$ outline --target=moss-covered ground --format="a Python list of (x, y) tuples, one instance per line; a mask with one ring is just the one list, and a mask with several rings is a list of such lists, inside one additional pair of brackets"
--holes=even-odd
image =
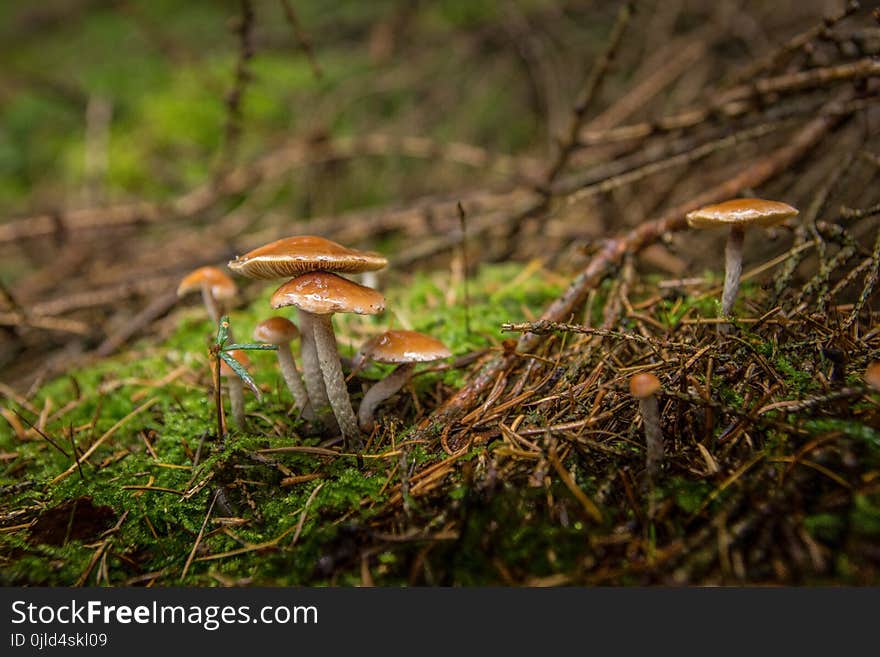
[[(319, 564), (349, 524), (367, 524), (388, 499), (398, 463), (394, 444), (373, 445), (362, 470), (351, 455), (270, 452), (280, 447), (319, 447), (322, 438), (305, 436), (271, 352), (252, 352), (252, 375), (263, 392), (262, 402), (247, 394), (248, 432), (232, 430), (224, 442), (217, 441), (208, 352), (214, 329), (199, 306), (181, 314), (179, 326), (162, 345), (139, 344), (123, 356), (102, 361), (46, 384), (26, 405), (8, 404), (6, 412), (27, 430), (23, 437), (16, 436), (10, 421), (0, 425), (0, 449), (3, 453), (2, 491), (4, 584), (71, 584), (80, 581), (120, 584), (128, 580), (197, 584), (231, 580), (270, 584), (298, 584), (328, 581)], [(535, 313), (560, 291), (561, 280), (536, 266), (510, 265), (486, 266), (470, 285), (470, 306), (465, 306), (461, 281), (453, 282), (449, 271), (418, 275), (387, 293), (389, 312), (380, 318), (336, 317), (342, 355), (352, 355), (360, 341), (390, 326), (413, 328), (441, 338), (460, 357), (500, 348), (499, 324), (524, 312)], [(447, 391), (462, 384), (461, 370), (451, 361), (416, 377), (410, 391), (391, 407), (403, 409), (396, 426), (396, 443), (405, 445), (412, 416), (425, 413)], [(248, 335), (259, 320), (269, 315), (268, 298), (275, 286), (266, 286), (253, 303), (230, 313), (230, 324), (240, 336)], [(200, 550), (185, 579), (180, 577), (213, 500), (215, 508), (200, 543)], [(82, 466), (71, 472), (73, 444), (79, 455), (107, 433), (111, 434)], [(416, 444), (406, 452), (414, 465), (440, 456)], [(378, 556), (390, 583), (402, 581), (400, 572), (386, 568), (395, 561), (393, 550)], [(374, 364), (361, 374), (365, 386), (390, 370)], [(336, 574), (340, 582), (356, 582), (360, 572)], [(306, 482), (284, 485), (283, 480), (305, 475)], [(115, 527), (109, 540), (101, 537)], [(100, 551), (100, 570), (94, 560)]]
[[(514, 420), (474, 420), (468, 447), (452, 454), (415, 426), (465, 381), (475, 362), (505, 350), (499, 326), (512, 318), (532, 318), (561, 291), (565, 280), (536, 264), (484, 266), (469, 282), (470, 304), (464, 304), (463, 285), (450, 271), (415, 275), (387, 289), (389, 312), (379, 317), (336, 317), (342, 355), (351, 355), (361, 341), (391, 325), (423, 330), (447, 342), (456, 356), (419, 374), (410, 386), (381, 408), (379, 429), (369, 439), (362, 468), (340, 445), (311, 434), (294, 413), (271, 352), (252, 352), (252, 374), (263, 393), (261, 402), (247, 395), (248, 429), (217, 440), (208, 351), (214, 329), (196, 305), (179, 312), (177, 326), (162, 344), (141, 343), (122, 356), (99, 362), (45, 384), (27, 403), (8, 403), (0, 429), (3, 584), (110, 584), (408, 584), (566, 583), (587, 572), (608, 583), (638, 583), (650, 575), (700, 581), (703, 574), (685, 575), (681, 560), (700, 573), (702, 551), (708, 563), (719, 559), (704, 533), (722, 531), (718, 517), (737, 516), (728, 536), (732, 544), (769, 517), (796, 508), (794, 522), (771, 523), (770, 553), (789, 540), (805, 546), (804, 564), (778, 560), (757, 580), (873, 582), (873, 570), (862, 551), (877, 540), (880, 523), (880, 436), (876, 424), (877, 396), (862, 392), (859, 372), (850, 372), (840, 386), (854, 391), (849, 402), (823, 398), (828, 388), (801, 355), (743, 327), (731, 352), (717, 352), (711, 405), (699, 409), (691, 395), (670, 396), (663, 415), (673, 460), (652, 489), (644, 489), (640, 432), (613, 379), (600, 403), (579, 385), (595, 364), (578, 356), (590, 347), (563, 348), (553, 361), (537, 355), (547, 374)], [(729, 378), (739, 362), (753, 357), (776, 377), (780, 400), (818, 400), (824, 414), (755, 411), (753, 392), (765, 384)], [(652, 311), (671, 331), (715, 313), (715, 301), (697, 293), (692, 301), (658, 301)], [(233, 330), (244, 337), (267, 312), (272, 285), (255, 291), (254, 301), (229, 313)], [(552, 436), (559, 435), (580, 454), (568, 470), (571, 484), (550, 478), (545, 454), (566, 450)], [(579, 508), (572, 484), (603, 506), (604, 519), (599, 525)], [(373, 365), (349, 381), (353, 399), (388, 369)], [(585, 429), (598, 404), (612, 413), (606, 431)], [(694, 368), (689, 391), (706, 386), (705, 368)], [(616, 549), (635, 538), (640, 546), (629, 557)], [(555, 398), (565, 388), (571, 397), (561, 415)], [(100, 444), (78, 468), (71, 457)], [(710, 437), (698, 439), (708, 416), (714, 412)], [(731, 441), (737, 422), (750, 415), (744, 431)], [(619, 326), (621, 333), (636, 328), (642, 318)], [(423, 485), (433, 471), (442, 474), (435, 485)], [(672, 358), (656, 372), (678, 366)], [(665, 561), (680, 565), (666, 573)]]

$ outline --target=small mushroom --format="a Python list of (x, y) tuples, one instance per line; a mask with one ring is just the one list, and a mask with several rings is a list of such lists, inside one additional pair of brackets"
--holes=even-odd
[(201, 292), (203, 301), (209, 316), (216, 325), (219, 321), (222, 313), (217, 302), (233, 298), (236, 293), (236, 287), (234, 281), (218, 268), (210, 266), (204, 266), (193, 271), (182, 279), (177, 290), (178, 297), (197, 291)]
[[(225, 361), (221, 360), (220, 375), (226, 378), (228, 386), (232, 416), (235, 424), (239, 429), (244, 429), (246, 425), (244, 407), (244, 383), (238, 375)], [(233, 350), (229, 354), (245, 368), (249, 368), (251, 364), (249, 359), (243, 351)]]
[(279, 365), (282, 375), (300, 413), (306, 420), (314, 421), (315, 417), (305, 388), (290, 347), (290, 342), (300, 336), (299, 331), (294, 323), (283, 317), (271, 317), (259, 323), (252, 334), (255, 341), (276, 345)]
[(415, 331), (405, 330), (391, 330), (369, 340), (364, 344), (355, 356), (353, 367), (358, 370), (367, 360), (388, 364), (398, 364), (393, 372), (370, 388), (365, 395), (359, 408), (358, 421), (361, 431), (370, 432), (374, 424), (374, 415), (376, 407), (399, 391), (411, 379), (416, 363), (434, 361), (452, 356), (450, 350), (439, 340)]
[[(740, 282), (744, 239), (746, 229), (752, 227), (768, 227), (777, 225), (798, 214), (798, 210), (784, 203), (754, 198), (741, 198), (703, 207), (686, 215), (689, 226), (696, 228), (729, 227), (729, 234), (725, 251), (725, 278), (721, 306), (721, 318), (730, 318)], [(730, 327), (729, 323), (723, 322), (718, 325), (718, 333), (726, 333)]]
[(880, 361), (872, 361), (867, 367), (865, 371), (864, 378), (865, 383), (875, 391), (880, 392)]
[(378, 314), (384, 310), (385, 300), (381, 293), (328, 272), (316, 271), (301, 275), (289, 281), (277, 289), (269, 301), (273, 308), (295, 305), (311, 325), (322, 376), (331, 407), (347, 445), (360, 440), (360, 434), (342, 370), (331, 318), (334, 313)]
[[(345, 273), (357, 273), (377, 270), (387, 266), (387, 258), (377, 253), (354, 250), (322, 237), (306, 235), (283, 238), (257, 248), (242, 256), (237, 257), (228, 263), (230, 269), (243, 276), (260, 279), (288, 278), (315, 271), (323, 271)], [(304, 380), (313, 409), (325, 425), (332, 425), (334, 416), (323, 411), (330, 405), (314, 340), (314, 331), (311, 314), (299, 311), (298, 322), (301, 333), (301, 350)]]
[(661, 388), (661, 383), (655, 375), (648, 373), (640, 373), (633, 376), (630, 380), (630, 392), (639, 402), (639, 410), (643, 420), (646, 442), (646, 468), (649, 476), (652, 480), (656, 474), (664, 455), (664, 447), (660, 421), (657, 394)]

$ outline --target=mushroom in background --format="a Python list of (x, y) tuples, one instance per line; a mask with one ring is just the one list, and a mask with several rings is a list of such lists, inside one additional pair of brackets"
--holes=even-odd
[(214, 324), (218, 323), (223, 314), (217, 301), (224, 301), (233, 298), (237, 291), (234, 281), (218, 268), (211, 266), (204, 266), (193, 271), (182, 279), (177, 290), (177, 296), (181, 297), (192, 292), (201, 291), (203, 302), (208, 313)]
[(646, 468), (649, 478), (653, 479), (656, 475), (664, 455), (664, 446), (661, 428), (657, 395), (661, 388), (661, 383), (655, 375), (648, 373), (640, 373), (633, 376), (630, 380), (630, 391), (633, 397), (639, 401), (639, 410), (643, 420), (646, 442)]
[(368, 360), (380, 363), (397, 365), (394, 371), (369, 389), (362, 400), (358, 415), (358, 422), (362, 431), (370, 433), (374, 424), (374, 415), (376, 407), (399, 391), (412, 378), (415, 364), (443, 359), (451, 356), (450, 350), (439, 340), (415, 331), (405, 330), (390, 330), (367, 341), (356, 354), (353, 364), (354, 369), (358, 369)]
[[(244, 384), (234, 370), (221, 360), (220, 369), (220, 376), (227, 379), (231, 408), (231, 412), (235, 425), (240, 429), (244, 429), (246, 424), (244, 408)], [(235, 350), (228, 353), (246, 369), (250, 367), (251, 363), (244, 351)]]
[(381, 293), (328, 272), (314, 271), (294, 278), (278, 288), (269, 301), (273, 308), (295, 305), (312, 327), (321, 372), (331, 407), (347, 445), (352, 441), (360, 442), (360, 434), (342, 370), (331, 318), (334, 313), (379, 314), (385, 307), (385, 299)]
[(280, 369), (287, 386), (293, 397), (297, 408), (302, 417), (309, 421), (314, 421), (315, 416), (289, 344), (301, 334), (294, 323), (283, 317), (272, 317), (263, 321), (256, 326), (253, 335), (254, 340), (278, 346), (277, 355)]
[(867, 367), (865, 371), (864, 378), (865, 383), (871, 388), (877, 392), (880, 392), (880, 361), (872, 361)]
[[(769, 227), (777, 225), (798, 214), (798, 210), (784, 203), (754, 198), (741, 198), (703, 207), (686, 215), (689, 226), (699, 228), (730, 227), (725, 253), (725, 278), (721, 306), (721, 318), (726, 319), (732, 316), (732, 311), (740, 282), (744, 239), (746, 229), (752, 227)], [(723, 322), (718, 324), (718, 332), (722, 334), (729, 332), (730, 324)]]

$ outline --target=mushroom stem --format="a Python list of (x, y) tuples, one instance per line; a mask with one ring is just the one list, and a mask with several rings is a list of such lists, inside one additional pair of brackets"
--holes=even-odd
[(639, 399), (639, 409), (643, 420), (646, 443), (646, 467), (649, 478), (654, 479), (664, 455), (664, 449), (663, 438), (660, 426), (659, 407), (656, 394)]
[[(742, 227), (732, 226), (729, 235), (725, 250), (725, 277), (721, 308), (721, 318), (731, 317), (734, 303), (739, 287), (742, 269), (742, 256), (745, 232)], [(730, 327), (727, 322), (717, 324), (719, 333), (727, 333)]]
[(308, 396), (313, 410), (322, 424), (329, 428), (333, 427), (334, 423), (332, 414), (327, 411), (330, 404), (325, 386), (321, 365), (318, 358), (314, 335), (313, 320), (315, 316), (311, 313), (303, 310), (298, 310), (298, 316), (301, 334), (301, 351), (303, 366), (303, 374)]
[(218, 324), (221, 316), (218, 305), (211, 291), (211, 283), (207, 280), (203, 280), (201, 284), (201, 293), (204, 305), (210, 318), (211, 318), (215, 325)]
[(341, 365), (330, 315), (320, 315), (312, 314), (312, 326), (318, 358), (323, 376), (327, 395), (347, 448), (360, 451), (360, 432), (358, 428), (357, 420), (352, 407)]
[(415, 366), (410, 363), (404, 363), (395, 368), (393, 372), (370, 388), (364, 396), (361, 402), (358, 413), (358, 422), (361, 430), (367, 433), (372, 430), (374, 423), (374, 415), (376, 407), (399, 391), (411, 377)]
[(280, 369), (283, 377), (295, 401), (297, 408), (304, 419), (314, 422), (315, 416), (306, 390), (292, 354), (289, 344), (278, 344), (277, 355)]
[(243, 382), (236, 375), (231, 375), (227, 378), (231, 407), (231, 411), (234, 422), (239, 429), (245, 429), (245, 423), (244, 401)]

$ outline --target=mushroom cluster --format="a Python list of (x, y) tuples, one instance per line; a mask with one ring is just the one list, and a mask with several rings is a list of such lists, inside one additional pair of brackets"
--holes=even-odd
[[(347, 447), (361, 450), (361, 431), (371, 431), (376, 406), (399, 390), (411, 376), (414, 363), (448, 357), (450, 353), (442, 343), (412, 331), (391, 331), (370, 341), (362, 348), (356, 361), (356, 369), (367, 357), (379, 362), (392, 362), (400, 365), (394, 373), (368, 391), (357, 415), (350, 398), (331, 318), (335, 313), (378, 314), (385, 310), (385, 297), (376, 290), (357, 283), (342, 275), (377, 271), (387, 266), (387, 259), (380, 254), (354, 250), (318, 236), (294, 236), (271, 242), (229, 262), (232, 271), (246, 277), (265, 280), (288, 279), (276, 289), (270, 300), (271, 307), (277, 309), (291, 306), (297, 308), (299, 328), (285, 317), (272, 317), (258, 325), (253, 336), (255, 340), (278, 346), (279, 365), (284, 379), (303, 418), (331, 430), (338, 428)], [(289, 345), (298, 334), (300, 338), (301, 375)], [(393, 344), (402, 349), (396, 356), (381, 349)]]

